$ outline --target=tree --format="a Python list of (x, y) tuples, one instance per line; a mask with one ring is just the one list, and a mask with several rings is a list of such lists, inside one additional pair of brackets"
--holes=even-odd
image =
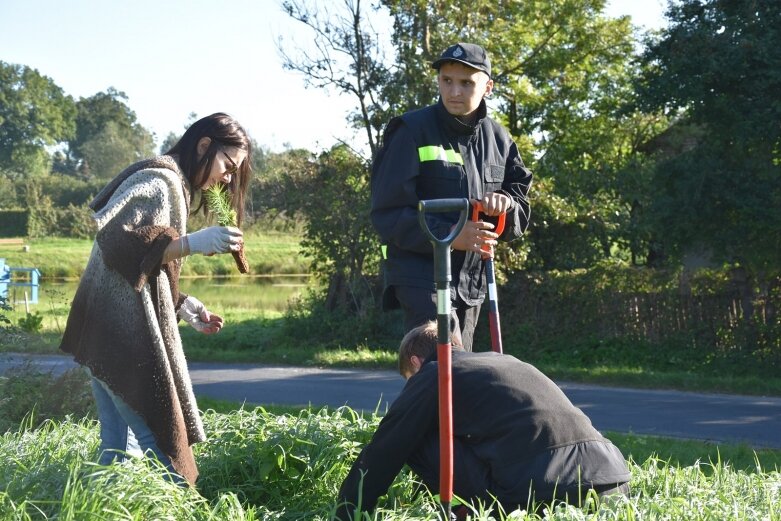
[[(172, 131), (168, 133), (168, 134), (161, 144), (160, 149), (160, 154), (164, 154), (174, 146), (179, 140), (184, 133), (178, 134)], [(182, 131), (186, 131), (193, 123), (199, 119), (196, 112), (191, 112), (188, 116), (188, 122), (184, 126)]]
[(107, 121), (103, 127), (80, 145), (79, 149), (82, 160), (82, 167), (90, 176), (98, 178), (112, 178), (129, 165), (152, 155), (154, 148), (153, 136), (145, 131), (133, 132), (124, 132), (116, 121)]
[(666, 14), (671, 23), (656, 41), (651, 41), (643, 57), (649, 71), (638, 81), (639, 105), (649, 111), (663, 111), (675, 120), (674, 130), (685, 139), (680, 147), (660, 147), (654, 173), (655, 203), (652, 209), (656, 234), (668, 254), (680, 258), (694, 251), (708, 254), (712, 262), (744, 267), (763, 286), (778, 278), (781, 268), (781, 251), (777, 246), (781, 240), (781, 184), (778, 179), (781, 174), (781, 3), (743, 0), (681, 0), (670, 3)]
[(16, 187), (14, 182), (10, 178), (0, 175), (0, 210), (12, 209), (19, 207)]
[(362, 314), (374, 306), (375, 299), (366, 273), (376, 273), (379, 256), (379, 243), (368, 218), (369, 210), (369, 190), (365, 161), (344, 145), (338, 145), (318, 157), (316, 173), (313, 180), (313, 189), (304, 193), (301, 209), (307, 216), (302, 244), (305, 253), (313, 259), (312, 270), (328, 287), (325, 304), (327, 309), (347, 309)]
[[(363, 273), (379, 256), (379, 249), (368, 219), (369, 205), (369, 162), (342, 144), (321, 155), (317, 161), (316, 179), (318, 183), (299, 194), (304, 197), (298, 210), (305, 216), (305, 236), (303, 246), (313, 259), (312, 267), (317, 276), (328, 282), (326, 305), (328, 309), (343, 308), (360, 311), (375, 304)], [(379, 36), (366, 17), (361, 0), (344, 0), (334, 12), (314, 2), (287, 0), (281, 4), (289, 16), (307, 26), (314, 34), (313, 47), (306, 49), (299, 48), (295, 54), (280, 42), (279, 47), (285, 68), (303, 73), (307, 85), (317, 88), (331, 88), (354, 97), (357, 109), (348, 117), (353, 126), (364, 131), (372, 157), (378, 149), (382, 129), (388, 116), (382, 101), (381, 92), (388, 84), (389, 76), (379, 42)]]
[(312, 259), (311, 271), (326, 288), (325, 305), (328, 310), (340, 309), (363, 313), (374, 306), (371, 278), (366, 273), (376, 273), (379, 259), (379, 245), (368, 218), (369, 206), (369, 192), (366, 161), (345, 145), (337, 145), (317, 156), (305, 150), (297, 149), (268, 155), (261, 175), (256, 178), (256, 189), (252, 191), (255, 210), (270, 216), (284, 216), (286, 222), (295, 224), (303, 217), (303, 233), (302, 248), (307, 257)]
[(71, 159), (79, 163), (86, 163), (87, 168), (81, 168), (94, 177), (111, 177), (133, 162), (152, 155), (154, 151), (154, 137), (150, 132), (137, 122), (136, 114), (126, 105), (127, 95), (110, 87), (106, 92), (101, 92), (87, 98), (81, 98), (76, 104), (77, 110), (75, 135), (68, 143)]
[[(393, 34), (392, 38), (396, 51), (395, 63), (391, 71), (391, 79), (382, 91), (382, 99), (391, 115), (399, 115), (409, 110), (431, 104), (438, 96), (437, 84), (433, 79), (431, 64), (447, 46), (458, 40), (457, 26), (444, 16), (443, 11), (449, 11), (448, 2), (433, 2), (422, 0), (383, 0), (382, 3), (389, 11), (393, 20)], [(461, 11), (471, 12), (473, 8), (470, 4), (470, 9)], [(481, 2), (475, 8), (483, 7)]]
[(540, 144), (548, 145), (552, 139), (550, 133), (556, 130), (555, 122), (570, 114), (585, 114), (594, 108), (600, 94), (614, 85), (614, 76), (623, 74), (633, 50), (633, 41), (628, 19), (609, 19), (602, 16), (605, 0), (553, 0), (545, 3), (476, 1), (467, 9), (459, 9), (455, 1), (382, 0), (394, 19), (393, 40), (397, 49), (396, 71), (392, 81), (402, 83), (407, 100), (396, 107), (403, 111), (428, 104), (436, 99), (437, 93), (430, 64), (444, 48), (457, 41), (469, 41), (482, 45), (491, 55), (497, 112), (515, 137), (525, 139), (538, 132), (546, 134)]
[(178, 142), (182, 135), (175, 133), (171, 130), (162, 142), (160, 146), (159, 153), (163, 154), (169, 150)]
[(372, 157), (376, 153), (387, 114), (383, 107), (380, 92), (388, 84), (389, 76), (379, 42), (379, 36), (364, 13), (361, 0), (342, 0), (343, 13), (338, 9), (334, 12), (305, 0), (286, 0), (281, 4), (289, 16), (307, 26), (314, 33), (313, 47), (309, 49), (298, 48), (296, 53), (291, 49), (286, 49), (281, 38), (278, 46), (285, 69), (303, 73), (307, 85), (317, 88), (333, 88), (340, 92), (354, 97), (358, 109), (349, 117), (354, 126), (365, 131)]
[(309, 192), (317, 193), (318, 189), (313, 180), (316, 176), (316, 167), (317, 161), (312, 152), (304, 149), (291, 149), (278, 153), (269, 153), (265, 158), (262, 166), (253, 178), (252, 205), (255, 213), (264, 215), (271, 221), (287, 221), (283, 226), (296, 222), (304, 218), (302, 198)]
[(26, 66), (10, 64), (0, 61), (0, 168), (14, 177), (25, 177), (44, 174), (48, 172), (50, 161), (46, 147), (54, 145), (71, 137), (75, 130), (75, 120), (76, 110), (72, 98), (64, 94), (61, 88), (56, 85), (53, 80)]

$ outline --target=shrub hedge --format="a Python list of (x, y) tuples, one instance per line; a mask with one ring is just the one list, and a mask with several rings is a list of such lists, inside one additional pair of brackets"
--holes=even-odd
[(23, 237), (27, 236), (27, 232), (29, 215), (29, 211), (18, 209), (16, 210), (0, 210), (0, 237)]

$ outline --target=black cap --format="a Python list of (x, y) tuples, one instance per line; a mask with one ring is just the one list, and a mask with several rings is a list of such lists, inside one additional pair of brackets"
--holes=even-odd
[(444, 62), (456, 62), (461, 63), (467, 66), (485, 72), (490, 78), (491, 74), (491, 66), (489, 57), (484, 49), (476, 44), (464, 43), (460, 42), (447, 48), (437, 60), (432, 63), (432, 67), (438, 70)]

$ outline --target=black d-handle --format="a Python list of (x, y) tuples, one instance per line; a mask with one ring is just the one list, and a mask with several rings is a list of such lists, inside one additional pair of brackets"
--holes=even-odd
[[(419, 224), (432, 243), (434, 251), (434, 277), (435, 285), (438, 291), (443, 291), (448, 287), (451, 280), (451, 272), (450, 245), (461, 231), (467, 219), (470, 205), (467, 198), (453, 198), (451, 199), (421, 200), (418, 205), (418, 214)], [(426, 212), (455, 212), (460, 211), (459, 220), (446, 237), (439, 239), (432, 233), (425, 218)]]
[[(420, 200), (418, 206), (418, 218), (421, 227), (434, 245), (449, 246), (461, 231), (467, 219), (470, 206), (468, 199), (464, 198), (452, 198), (448, 199)], [(459, 220), (446, 237), (440, 239), (434, 236), (429, 228), (425, 218), (425, 213), (430, 212), (434, 213), (455, 212), (460, 211)]]

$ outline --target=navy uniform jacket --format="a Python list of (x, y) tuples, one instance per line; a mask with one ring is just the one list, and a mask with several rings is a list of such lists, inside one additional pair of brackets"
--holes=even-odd
[[(506, 228), (500, 239), (509, 241), (520, 237), (528, 225), (530, 212), (527, 196), (533, 174), (524, 166), (516, 145), (506, 130), (488, 116), (484, 100), (478, 109), (478, 122), (473, 126), (467, 125), (448, 113), (441, 100), (437, 104), (407, 113), (390, 121), (385, 131), (383, 147), (374, 160), (372, 169), (371, 220), (383, 243), (387, 245), (386, 288), (398, 285), (435, 289), (432, 245), (418, 224), (417, 207), (419, 200), (447, 198), (481, 199), (487, 193), (500, 192), (512, 197), (513, 207), (507, 214)], [(485, 290), (483, 265), (478, 254), (454, 250), (451, 260), (453, 288), (468, 305), (476, 305), (484, 300)], [(427, 216), (430, 228), (436, 237), (444, 238), (458, 219), (458, 214), (434, 213)], [(398, 307), (392, 292), (384, 298), (385, 308)]]
[[(505, 508), (526, 507), (531, 485), (536, 502), (548, 500), (564, 491), (577, 489), (578, 485), (616, 485), (629, 482), (630, 474), (624, 458), (618, 449), (595, 429), (586, 415), (572, 404), (556, 384), (534, 367), (511, 356), (488, 352), (467, 352), (455, 349), (452, 354), (453, 416), (454, 440), (480, 464), (489, 489), (470, 499), (480, 499), (491, 505), (494, 495)], [(410, 378), (382, 421), (369, 444), (363, 449), (341, 487), (338, 500), (356, 506), (360, 492), (362, 510), (371, 511), (405, 464), (438, 433), (438, 407), (437, 362), (434, 358), (425, 362), (418, 373)], [(347, 506), (340, 508), (340, 519), (349, 519), (353, 510)], [(454, 493), (459, 497), (459, 476), (454, 476)]]

